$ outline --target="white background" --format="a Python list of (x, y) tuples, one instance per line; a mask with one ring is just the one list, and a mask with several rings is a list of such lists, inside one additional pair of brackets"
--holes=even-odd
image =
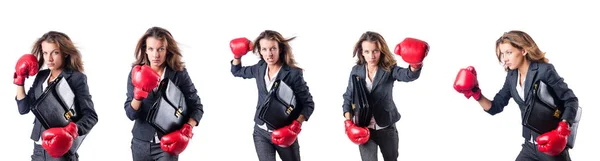
[[(34, 114), (19, 115), (14, 99), (15, 87), (12, 77), (16, 61), (22, 54), (29, 53), (34, 41), (49, 30), (61, 31), (69, 35), (82, 53), (89, 85), (99, 120), (80, 149), (80, 161), (131, 160), (130, 146), (132, 122), (125, 115), (124, 106), (127, 77), (137, 41), (149, 27), (160, 26), (170, 30), (181, 46), (189, 73), (198, 91), (204, 105), (205, 114), (189, 146), (180, 156), (180, 160), (257, 160), (252, 138), (253, 118), (257, 96), (255, 80), (245, 80), (231, 76), (229, 62), (232, 58), (228, 42), (235, 37), (254, 38), (265, 29), (274, 29), (287, 37), (298, 36), (291, 44), (299, 65), (305, 69), (304, 75), (315, 101), (315, 110), (309, 122), (305, 123), (299, 137), (302, 160), (335, 160), (360, 161), (358, 147), (350, 142), (344, 133), (342, 111), (342, 95), (346, 88), (348, 75), (355, 61), (352, 57), (353, 46), (363, 32), (369, 30), (381, 33), (392, 48), (406, 37), (415, 37), (426, 41), (432, 46), (420, 78), (412, 83), (396, 83), (394, 97), (402, 118), (397, 124), (400, 139), (398, 160), (474, 160), (499, 161), (514, 160), (521, 149), (521, 128), (518, 107), (512, 100), (502, 113), (492, 116), (484, 112), (474, 100), (468, 100), (451, 87), (459, 69), (471, 65), (475, 66), (483, 94), (491, 99), (502, 86), (506, 74), (494, 56), (494, 42), (502, 33), (513, 29), (526, 31), (531, 35), (578, 97), (584, 112), (575, 149), (571, 150), (571, 158), (578, 161), (597, 160), (598, 122), (597, 84), (594, 80), (598, 58), (597, 39), (600, 35), (596, 19), (600, 14), (591, 2), (505, 1), (452, 1), (387, 2), (313, 2), (297, 3), (277, 1), (207, 1), (188, 3), (157, 1), (122, 2), (92, 1), (55, 2), (2, 1), (0, 15), (1, 76), (1, 137), (0, 155), (6, 160), (29, 160), (34, 145), (29, 138)], [(250, 65), (257, 62), (257, 57), (251, 55), (243, 58), (243, 65)], [(401, 66), (407, 66), (400, 57), (394, 56)], [(26, 81), (27, 89), (32, 85), (33, 77)]]

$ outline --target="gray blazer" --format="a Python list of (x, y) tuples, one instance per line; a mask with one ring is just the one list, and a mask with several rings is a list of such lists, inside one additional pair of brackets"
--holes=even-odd
[[(78, 135), (86, 135), (95, 125), (98, 121), (98, 116), (94, 108), (94, 105), (89, 90), (87, 82), (87, 76), (83, 73), (72, 70), (68, 68), (64, 68), (60, 75), (62, 75), (68, 83), (72, 90), (75, 96), (76, 111), (80, 113), (80, 117), (73, 118), (74, 123), (78, 126)], [(27, 93), (26, 98), (16, 101), (18, 106), (19, 112), (22, 115), (26, 114), (30, 112), (30, 107), (34, 102), (37, 99), (41, 96), (45, 89), (43, 89), (43, 83), (50, 74), (50, 70), (46, 69), (39, 71), (34, 81), (32, 86)], [(38, 141), (42, 132), (46, 130), (36, 118), (34, 124), (30, 138), (35, 141)]]
[[(127, 98), (124, 104), (124, 108), (127, 116), (130, 120), (135, 121), (132, 130), (133, 137), (145, 141), (151, 141), (154, 137), (156, 130), (154, 127), (147, 122), (146, 118), (150, 109), (158, 98), (156, 92), (150, 92), (147, 98), (144, 99), (138, 111), (134, 110), (131, 106), (131, 102), (134, 98), (134, 87), (131, 80), (131, 70), (128, 75), (127, 90), (126, 94)], [(170, 79), (181, 91), (184, 94), (186, 103), (189, 111), (189, 118), (194, 119), (198, 124), (195, 126), (198, 126), (204, 114), (203, 105), (200, 98), (197, 94), (197, 90), (189, 76), (186, 68), (182, 71), (176, 71), (169, 67), (167, 67), (164, 72), (164, 79)], [(159, 133), (157, 137), (162, 138), (163, 134)]]
[[(280, 79), (291, 87), (295, 94), (297, 106), (298, 107), (302, 108), (300, 114), (304, 115), (306, 121), (308, 121), (314, 110), (314, 104), (312, 96), (310, 93), (309, 88), (303, 77), (303, 72), (302, 70), (290, 67), (284, 64), (281, 68), (277, 76), (277, 79)], [(264, 60), (260, 60), (259, 62), (254, 65), (250, 66), (242, 66), (241, 64), (235, 65), (231, 64), (231, 73), (236, 77), (240, 77), (246, 79), (255, 78), (258, 90), (258, 99), (254, 119), (255, 123), (259, 124), (263, 124), (263, 121), (258, 118), (258, 110), (260, 107), (266, 100), (269, 94), (266, 87), (264, 79), (267, 66), (266, 62)]]
[[(516, 90), (517, 85), (518, 71), (516, 70), (508, 70), (505, 82), (502, 88), (495, 96), (492, 102), (492, 106), (487, 112), (492, 115), (502, 112), (505, 106), (506, 106), (511, 97), (518, 104), (520, 109), (522, 118), (524, 117), (525, 111), (527, 106), (526, 102), (529, 98), (529, 97), (533, 82), (540, 80), (544, 82), (548, 87), (552, 88), (552, 91), (556, 94), (558, 103), (555, 104), (560, 107), (565, 107), (562, 118), (570, 123), (574, 122), (578, 107), (578, 99), (573, 92), (558, 74), (552, 64), (544, 63), (532, 62), (529, 67), (524, 84), (524, 95), (525, 100), (521, 99)], [(532, 135), (534, 139), (539, 135), (525, 127), (523, 127), (522, 135), (525, 139), (529, 139)], [(532, 80), (535, 74), (537, 74), (536, 80)]]
[[(415, 72), (411, 71), (409, 68), (405, 68), (394, 65), (389, 72), (379, 67), (377, 72), (374, 78), (371, 92), (369, 94), (369, 103), (378, 126), (385, 127), (393, 124), (400, 120), (401, 116), (397, 109), (397, 108), (393, 99), (393, 86), (396, 81), (403, 82), (411, 82), (419, 78), (422, 68)], [(344, 101), (342, 106), (343, 110), (343, 114), (352, 111), (351, 105), (353, 96), (352, 95), (353, 88), (352, 81), (352, 75), (356, 74), (361, 78), (366, 79), (366, 72), (365, 65), (355, 65), (352, 69), (346, 91), (343, 95)]]

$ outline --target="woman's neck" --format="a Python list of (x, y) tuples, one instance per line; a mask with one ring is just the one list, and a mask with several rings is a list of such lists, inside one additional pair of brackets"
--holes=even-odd
[(521, 75), (525, 75), (527, 74), (530, 63), (529, 60), (524, 60), (524, 62), (522, 63), (518, 69), (519, 73), (523, 74)]
[(274, 64), (270, 64), (268, 65), (269, 71), (274, 70), (278, 70), (282, 67), (281, 63), (278, 63)]
[(51, 69), (50, 75), (51, 77), (56, 78), (62, 71), (62, 69), (53, 69), (52, 71)]
[(367, 64), (367, 70), (371, 72), (374, 71), (376, 71), (378, 69), (378, 65), (371, 65)]
[(165, 66), (163, 65), (159, 66), (151, 66), (152, 70), (156, 72), (158, 74), (162, 76), (163, 71), (164, 73)]

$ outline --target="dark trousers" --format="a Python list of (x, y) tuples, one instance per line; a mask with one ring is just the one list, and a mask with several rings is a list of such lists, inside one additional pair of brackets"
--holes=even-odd
[(398, 132), (394, 124), (384, 129), (376, 130), (370, 128), (370, 138), (365, 144), (359, 145), (360, 154), (361, 154), (362, 161), (377, 161), (378, 159), (377, 155), (378, 147), (381, 148), (381, 152), (385, 161), (397, 161), (399, 154), (398, 150), (399, 142)]
[(567, 148), (557, 156), (550, 156), (544, 153), (539, 151), (536, 144), (527, 141), (523, 144), (522, 145), (522, 149), (516, 159), (516, 161), (571, 161), (569, 153)]
[(133, 138), (131, 144), (131, 146), (133, 161), (178, 161), (178, 156), (173, 156), (162, 150), (160, 146), (160, 143), (155, 143), (147, 141), (140, 140), (135, 138)]
[(41, 145), (35, 144), (34, 143), (34, 148), (32, 156), (31, 154), (32, 161), (78, 161), (78, 154), (76, 153), (73, 155), (68, 154), (68, 153), (59, 158), (54, 158), (50, 156), (47, 152)]
[(272, 143), (271, 135), (272, 134), (268, 132), (255, 126), (253, 134), (254, 143), (257, 155), (258, 155), (259, 161), (276, 161), (276, 152), (278, 153), (282, 161), (301, 161), (300, 157), (299, 144), (297, 139), (290, 147), (284, 148), (280, 147)]

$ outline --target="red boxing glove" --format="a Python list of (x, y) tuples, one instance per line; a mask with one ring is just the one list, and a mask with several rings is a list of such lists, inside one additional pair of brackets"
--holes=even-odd
[(421, 68), (424, 58), (428, 55), (429, 47), (428, 43), (424, 41), (414, 38), (412, 38), (408, 37), (410, 38), (405, 38), (401, 43), (397, 44), (394, 51), (397, 55), (401, 56), (404, 61), (408, 63), (412, 67), (416, 69), (417, 69)]
[(160, 78), (160, 76), (148, 66), (147, 65), (143, 65), (143, 66), (138, 65), (133, 68), (131, 77), (132, 83), (134, 87), (134, 98), (137, 100), (141, 100), (145, 99), (148, 95), (148, 93), (158, 86)]
[(353, 143), (358, 144), (360, 145), (365, 143), (369, 140), (370, 136), (370, 132), (368, 128), (364, 127), (359, 127), (354, 124), (351, 120), (347, 120), (343, 123), (345, 123), (345, 131), (348, 137)]
[(468, 66), (470, 67), (460, 69), (456, 77), (454, 84), (454, 89), (458, 92), (464, 94), (464, 96), (468, 99), (472, 96), (475, 100), (479, 100), (481, 96), (481, 91), (478, 84), (477, 75), (476, 71), (473, 66)]
[(536, 141), (538, 145), (538, 149), (539, 151), (551, 156), (555, 156), (560, 154), (565, 148), (568, 141), (567, 139), (571, 132), (567, 123), (565, 122), (559, 122), (559, 124), (557, 128), (556, 129), (541, 135), (536, 138)]
[(32, 54), (23, 54), (18, 60), (15, 67), (15, 72), (13, 76), (14, 80), (14, 84), (18, 85), (19, 86), (23, 86), (24, 84), (25, 79), (29, 77), (29, 76), (33, 76), (37, 73), (39, 69), (38, 62), (37, 58)]
[(253, 50), (253, 47), (251, 42), (249, 39), (242, 37), (241, 38), (237, 38), (230, 41), (230, 47), (235, 59), (238, 59), (245, 55), (248, 52)]
[(172, 155), (178, 155), (184, 151), (193, 135), (191, 125), (186, 123), (182, 128), (178, 130), (163, 136), (160, 143), (161, 145), (161, 149), (162, 149), (166, 152)]
[(56, 128), (52, 128), (45, 130), (42, 134), (42, 147), (47, 151), (49, 155), (55, 158), (59, 158), (68, 152), (71, 147), (73, 142), (78, 136), (78, 130), (76, 124), (70, 122), (67, 126), (63, 127)]
[(277, 145), (281, 147), (288, 147), (296, 141), (298, 135), (301, 131), (301, 124), (296, 120), (294, 120), (291, 125), (289, 125), (273, 131), (272, 134), (272, 142)]

